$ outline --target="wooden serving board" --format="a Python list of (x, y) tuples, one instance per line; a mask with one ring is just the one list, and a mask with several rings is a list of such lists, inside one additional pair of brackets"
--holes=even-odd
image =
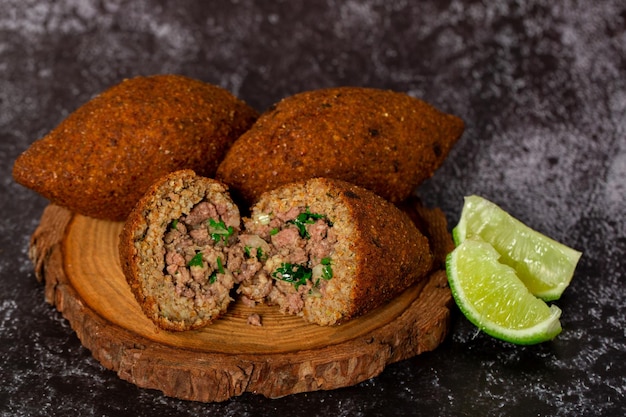
[[(301, 318), (282, 314), (275, 307), (261, 306), (250, 308), (237, 301), (224, 317), (198, 331), (170, 332), (159, 329), (144, 316), (128, 287), (121, 269), (117, 247), (122, 224), (77, 215), (52, 204), (44, 211), (40, 224), (31, 239), (30, 256), (34, 263), (37, 279), (45, 281), (45, 300), (55, 306), (69, 322), (83, 344), (103, 366), (117, 372), (121, 378), (141, 387), (157, 389), (169, 396), (196, 401), (222, 401), (245, 392), (253, 392), (272, 398), (300, 392), (334, 389), (355, 384), (380, 374), (386, 365), (436, 348), (447, 335), (452, 300), (444, 271), (438, 271), (388, 304), (364, 316), (338, 326), (324, 327), (305, 323)], [(248, 315), (254, 312), (262, 317), (262, 327), (247, 324)]]

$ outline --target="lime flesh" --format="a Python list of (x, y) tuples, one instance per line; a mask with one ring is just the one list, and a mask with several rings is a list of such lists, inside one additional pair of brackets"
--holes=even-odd
[(561, 310), (555, 306), (549, 306), (530, 292), (511, 267), (499, 262), (500, 255), (489, 243), (476, 239), (466, 239), (447, 256), (446, 269), (453, 297), (463, 314), (477, 327), (491, 336), (516, 344), (535, 344), (550, 340), (561, 332), (560, 318)]
[(500, 255), (500, 262), (510, 266), (516, 271), (519, 278), (534, 295), (547, 301), (559, 299), (571, 281), (574, 271), (582, 253), (566, 246), (528, 227), (495, 204), (481, 197), (473, 195), (465, 198), (463, 209), (459, 223), (453, 230), (453, 236), (455, 243), (459, 246), (466, 238), (478, 237), (491, 244)]

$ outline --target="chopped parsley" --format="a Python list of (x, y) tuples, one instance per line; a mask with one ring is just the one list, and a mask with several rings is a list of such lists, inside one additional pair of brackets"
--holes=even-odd
[(282, 263), (280, 267), (279, 267), (272, 273), (272, 277), (276, 279), (292, 283), (295, 287), (297, 291), (300, 285), (305, 285), (312, 276), (312, 270), (304, 265), (296, 265), (289, 263)]
[(269, 231), (270, 235), (274, 235), (278, 233), (279, 232), (279, 228), (273, 228), (270, 232)]
[(178, 219), (174, 219), (170, 224), (170, 228), (176, 230), (177, 228), (178, 223), (179, 221)]
[(310, 292), (311, 295), (318, 294), (320, 286), (320, 279), (329, 280), (333, 278), (333, 273), (331, 265), (331, 258), (321, 258), (320, 265), (322, 266), (321, 271), (321, 275), (316, 280), (313, 287)]
[(211, 237), (214, 241), (218, 242), (221, 240), (226, 242), (230, 236), (235, 232), (232, 226), (227, 227), (223, 221), (216, 221), (213, 219), (208, 219), (208, 230)]
[(217, 278), (217, 273), (225, 274), (225, 270), (223, 266), (221, 257), (217, 256), (217, 270), (214, 270), (210, 276), (209, 277), (209, 283), (212, 284), (216, 282)]
[(218, 256), (217, 259), (217, 264), (219, 273), (224, 274), (225, 272), (225, 270), (223, 266), (221, 257)]
[(322, 273), (321, 277), (326, 280), (330, 280), (333, 276), (333, 273), (331, 265), (331, 259), (329, 258), (324, 258), (321, 260), (321, 264), (323, 265), (322, 269)]
[[(222, 259), (218, 255), (217, 260), (217, 269), (212, 272), (208, 279), (211, 284), (215, 283), (217, 279), (217, 273), (225, 274), (225, 270)], [(198, 252), (188, 263), (188, 267), (200, 267), (200, 268), (204, 267), (203, 262), (203, 256), (202, 252)]]
[[(257, 247), (256, 250), (256, 256), (257, 260), (262, 261), (268, 258), (264, 255), (263, 249), (261, 247)], [(253, 256), (251, 251), (254, 247), (245, 246), (244, 248), (244, 252), (245, 254), (248, 258), (252, 258)]]
[(203, 267), (203, 256), (201, 252), (199, 252), (188, 262), (188, 266), (191, 267)]
[(314, 224), (317, 220), (322, 219), (326, 220), (329, 226), (332, 226), (332, 222), (329, 221), (325, 215), (310, 212), (308, 207), (306, 207), (305, 212), (299, 214), (295, 219), (286, 222), (293, 224), (297, 227), (299, 231), (300, 237), (308, 239), (311, 237), (306, 228), (306, 224)]

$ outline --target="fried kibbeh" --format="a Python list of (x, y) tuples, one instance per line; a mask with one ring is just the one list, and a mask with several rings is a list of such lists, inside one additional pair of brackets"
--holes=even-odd
[(391, 203), (367, 189), (337, 179), (315, 178), (285, 185), (263, 194), (251, 210), (251, 216), (243, 218), (245, 233), (239, 236), (250, 252), (251, 263), (237, 290), (246, 304), (263, 303), (278, 305), (282, 312), (302, 316), (306, 322), (322, 325), (335, 325), (362, 315), (387, 302), (427, 275), (433, 268), (433, 257), (428, 240), (416, 227), (408, 215)]
[(400, 92), (360, 87), (338, 87), (304, 92), (285, 98), (260, 116), (254, 125), (235, 142), (218, 168), (216, 178), (228, 184), (238, 196), (251, 204), (264, 192), (290, 182), (316, 177), (336, 178), (367, 188), (394, 203), (404, 201), (422, 181), (432, 176), (464, 131), (464, 123), (459, 117), (441, 112), (426, 102)]
[(417, 196), (413, 195), (397, 206), (409, 216), (421, 233), (425, 235), (428, 239), (434, 259), (434, 268), (444, 270), (446, 258), (449, 253), (454, 250), (455, 246), (452, 236), (448, 229), (448, 224), (445, 214), (440, 208), (436, 207), (431, 208), (424, 206)]
[(229, 195), (228, 186), (216, 180), (199, 176), (191, 170), (180, 170), (166, 175), (155, 182), (130, 213), (120, 234), (119, 253), (124, 275), (144, 314), (160, 328), (170, 331), (182, 331), (200, 328), (212, 322), (223, 314), (233, 300), (234, 288), (244, 304), (250, 306), (260, 303), (278, 306), (283, 313), (301, 316), (309, 323), (327, 326), (339, 324), (360, 316), (389, 301), (426, 276), (437, 267), (428, 237), (417, 228), (410, 216), (391, 203), (367, 189), (336, 179), (317, 178), (285, 185), (262, 195), (249, 216), (242, 219), (238, 208)]
[(228, 268), (232, 258), (229, 254), (231, 244), (236, 242), (241, 226), (239, 210), (228, 195), (228, 187), (218, 181), (197, 175), (191, 170), (182, 170), (170, 173), (156, 181), (133, 209), (124, 224), (119, 243), (120, 261), (127, 281), (144, 314), (162, 329), (173, 331), (191, 330), (209, 324), (225, 312), (231, 301), (230, 292), (234, 285), (234, 279)]
[(74, 111), (46, 136), (34, 142), (16, 161), (13, 168), (13, 177), (19, 183), (39, 193), (53, 203), (90, 217), (118, 221), (123, 220), (154, 181), (166, 173), (186, 168), (191, 169), (202, 175), (213, 177), (219, 163), (232, 143), (253, 124), (258, 116), (256, 111), (223, 88), (180, 75), (153, 75), (127, 79), (103, 92)]

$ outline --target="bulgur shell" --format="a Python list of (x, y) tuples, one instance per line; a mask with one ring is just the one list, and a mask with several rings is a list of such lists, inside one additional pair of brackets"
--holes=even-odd
[(13, 176), (17, 182), (39, 193), (54, 203), (91, 217), (114, 220), (123, 220), (141, 196), (155, 180), (166, 173), (185, 168), (194, 169), (198, 174), (213, 177), (219, 163), (232, 143), (253, 124), (258, 115), (256, 111), (224, 89), (201, 81), (177, 75), (157, 75), (128, 79), (100, 94), (73, 112), (45, 137), (33, 143), (15, 162)]
[(430, 177), (442, 163), (464, 130), (464, 123), (460, 118), (442, 112), (425, 102), (403, 93), (371, 88), (351, 87), (338, 87), (300, 93), (284, 99), (260, 117), (250, 130), (235, 142), (218, 168), (216, 177), (226, 183), (244, 199), (252, 203), (264, 192), (293, 181), (316, 177), (338, 178), (365, 187), (393, 202), (404, 201), (423, 180)]
[(389, 301), (426, 276), (433, 269), (433, 257), (428, 240), (416, 227), (408, 215), (389, 202), (367, 189), (336, 179), (317, 178), (285, 185), (263, 194), (252, 209), (252, 215), (257, 217), (259, 213), (283, 213), (292, 207), (305, 206), (313, 212), (327, 215), (339, 237), (332, 256), (334, 276), (328, 283), (332, 290), (327, 289), (327, 297), (306, 297), (301, 314), (306, 321), (322, 325), (330, 325), (340, 323), (362, 315)]
[(228, 281), (228, 288), (213, 292), (215, 305), (197, 305), (193, 299), (176, 295), (174, 283), (168, 281), (165, 271), (165, 251), (164, 236), (169, 224), (182, 215), (188, 215), (194, 206), (202, 201), (221, 202), (226, 204), (231, 212), (238, 214), (238, 209), (229, 196), (227, 186), (216, 180), (196, 175), (192, 170), (182, 170), (170, 173), (158, 179), (141, 198), (128, 217), (120, 234), (119, 251), (122, 270), (132, 292), (145, 315), (162, 329), (173, 331), (181, 331), (199, 328), (212, 322), (225, 312), (232, 299), (228, 295), (233, 283)]

